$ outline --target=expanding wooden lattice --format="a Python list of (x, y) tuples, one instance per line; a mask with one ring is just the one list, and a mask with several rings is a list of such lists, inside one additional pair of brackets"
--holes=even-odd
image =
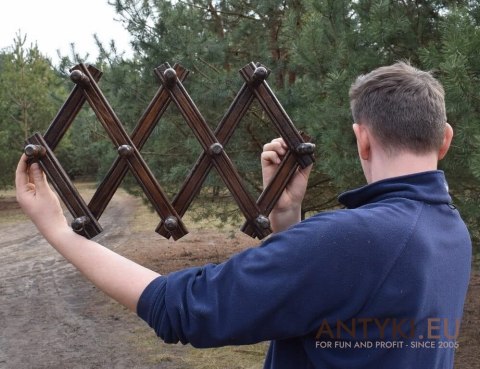
[[(167, 238), (171, 237), (176, 240), (188, 233), (182, 217), (199, 191), (210, 170), (214, 167), (228, 188), (246, 219), (241, 231), (253, 237), (264, 238), (271, 232), (268, 216), (298, 166), (306, 167), (314, 161), (314, 145), (305, 141), (288, 116), (265, 81), (269, 73), (267, 68), (257, 63), (250, 63), (239, 71), (245, 82), (214, 132), (209, 127), (182, 84), (189, 71), (177, 64), (173, 68), (167, 62), (154, 70), (161, 85), (129, 137), (126, 131), (97, 84), (102, 73), (94, 67), (81, 64), (72, 67), (70, 77), (75, 86), (44, 135), (37, 133), (26, 140), (25, 152), (30, 160), (37, 160), (73, 217), (72, 229), (90, 239), (103, 231), (98, 221), (129, 169), (131, 171), (161, 219), (156, 232)], [(90, 105), (118, 151), (118, 155), (87, 206), (64, 170), (53, 152), (86, 100)], [(241, 119), (247, 112), (255, 97), (273, 123), (279, 135), (283, 137), (289, 149), (273, 178), (255, 202), (243, 184), (240, 176), (223, 147), (227, 144)], [(140, 151), (171, 101), (175, 104), (201, 144), (203, 150), (175, 198), (170, 202), (142, 157)]]

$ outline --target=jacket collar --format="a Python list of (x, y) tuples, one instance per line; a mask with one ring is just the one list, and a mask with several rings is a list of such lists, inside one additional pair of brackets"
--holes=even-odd
[(349, 191), (345, 192), (339, 196), (338, 201), (349, 208), (356, 208), (370, 203), (392, 198), (398, 197), (430, 203), (451, 203), (452, 200), (448, 192), (448, 185), (445, 178), (444, 172), (440, 170), (436, 170), (419, 173), (386, 179)]

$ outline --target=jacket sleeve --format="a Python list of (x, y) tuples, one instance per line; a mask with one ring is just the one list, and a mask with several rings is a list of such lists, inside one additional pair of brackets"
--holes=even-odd
[(340, 319), (350, 317), (363, 306), (370, 290), (378, 281), (378, 275), (373, 276), (365, 275), (365, 258), (369, 251), (361, 247), (351, 247), (357, 241), (350, 236), (356, 233), (352, 230), (336, 229), (337, 225), (346, 223), (336, 221), (339, 212), (331, 212), (317, 219), (310, 218), (287, 231), (273, 235), (259, 247), (248, 249), (232, 257), (222, 264), (185, 269), (157, 279), (148, 286), (139, 300), (137, 312), (166, 343), (190, 343), (196, 347), (214, 347), (228, 345), (249, 344), (267, 340), (304, 336), (317, 330), (324, 318)]

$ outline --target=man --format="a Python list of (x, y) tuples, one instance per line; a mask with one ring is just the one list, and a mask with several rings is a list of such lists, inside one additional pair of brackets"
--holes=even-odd
[[(351, 88), (350, 97), (359, 157), (368, 185), (341, 195), (339, 199), (349, 209), (320, 213), (300, 222), (300, 208), (311, 168), (299, 169), (269, 217), (274, 234), (260, 246), (246, 250), (221, 264), (187, 269), (162, 276), (74, 233), (67, 224), (57, 198), (51, 190), (37, 164), (28, 165), (24, 156), (19, 162), (16, 180), (18, 201), (48, 242), (98, 287), (147, 321), (165, 342), (190, 343), (196, 347), (248, 344), (266, 340), (272, 340), (264, 368), (451, 368), (470, 271), (471, 243), (468, 231), (451, 201), (443, 172), (437, 170), (437, 162), (446, 155), (454, 133), (446, 120), (443, 88), (429, 73), (418, 70), (404, 63), (396, 63), (359, 77)], [(266, 145), (261, 159), (264, 183), (268, 183), (286, 150), (284, 142), (278, 139)]]

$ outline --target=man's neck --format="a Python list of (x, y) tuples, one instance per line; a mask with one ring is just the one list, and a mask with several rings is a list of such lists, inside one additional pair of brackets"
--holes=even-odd
[(392, 156), (378, 156), (376, 161), (374, 159), (369, 168), (369, 174), (366, 173), (368, 183), (370, 183), (385, 179), (417, 173), (428, 171), (436, 170), (438, 165), (438, 158), (435, 153), (424, 155), (420, 155), (408, 152), (403, 152)]

